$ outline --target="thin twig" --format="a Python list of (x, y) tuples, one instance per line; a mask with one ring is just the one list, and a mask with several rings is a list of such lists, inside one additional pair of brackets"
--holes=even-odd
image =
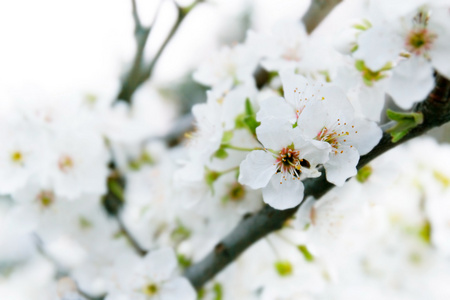
[[(121, 89), (117, 97), (117, 101), (124, 101), (131, 104), (131, 98), (138, 87), (146, 81), (151, 78), (154, 68), (165, 49), (187, 15), (201, 0), (197, 0), (190, 7), (181, 7), (176, 4), (178, 12), (177, 19), (168, 35), (149, 64), (145, 64), (143, 55), (153, 24), (149, 27), (143, 27), (140, 19), (138, 15), (137, 8), (135, 0), (132, 0), (132, 12), (135, 25), (136, 53), (130, 71), (123, 77)], [(155, 18), (156, 21), (157, 16)]]
[(136, 252), (141, 256), (144, 256), (147, 252), (146, 250), (142, 248), (138, 242), (130, 232), (127, 228), (123, 222), (122, 218), (121, 218), (120, 214), (118, 214), (115, 216), (118, 222), (121, 232), (125, 235), (127, 239), (131, 244)]
[[(203, 260), (193, 265), (186, 270), (185, 275), (197, 289), (201, 288), (206, 282), (210, 280), (218, 273), (232, 262), (244, 251), (255, 242), (272, 232), (281, 229), (287, 220), (293, 216), (301, 204), (294, 208), (286, 210), (276, 210), (267, 205), (257, 213), (242, 220), (233, 231), (220, 242)], [(414, 111), (422, 112), (424, 117), (424, 122), (413, 129), (401, 140), (396, 143), (392, 143), (390, 134), (384, 131), (383, 136), (377, 146), (369, 153), (361, 157), (357, 167), (359, 169), (380, 155), (404, 142), (421, 135), (433, 128), (444, 124), (450, 121), (450, 82), (439, 75), (436, 79), (436, 86), (424, 102), (420, 103)], [(322, 169), (322, 175), (317, 178), (304, 180), (305, 189), (304, 199), (309, 196), (314, 196), (317, 200), (330, 190), (335, 186), (326, 180), (325, 172)]]

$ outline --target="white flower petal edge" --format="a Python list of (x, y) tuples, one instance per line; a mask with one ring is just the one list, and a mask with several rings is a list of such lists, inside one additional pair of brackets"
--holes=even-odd
[(358, 162), (360, 157), (358, 152), (355, 148), (345, 147), (346, 148), (341, 148), (340, 152), (330, 154), (331, 156), (330, 160), (324, 164), (326, 171), (326, 176), (328, 181), (338, 186), (342, 186), (348, 178), (353, 176), (357, 174), (356, 166)]
[(261, 150), (256, 150), (248, 154), (245, 160), (241, 163), (240, 167), (239, 182), (243, 184), (247, 185), (253, 189), (261, 188), (266, 186), (270, 180), (271, 177), (276, 173), (277, 169), (274, 156), (269, 152)]
[(283, 210), (291, 208), (297, 206), (302, 201), (303, 197), (304, 187), (303, 183), (299, 180), (283, 178), (283, 173), (278, 173), (273, 176), (267, 186), (262, 190), (264, 202), (276, 209)]
[(258, 121), (273, 119), (279, 119), (288, 121), (291, 123), (295, 123), (297, 118), (294, 109), (288, 104), (284, 98), (280, 97), (272, 97), (260, 102), (260, 109), (258, 113), (257, 112), (257, 117)]
[(177, 262), (175, 253), (172, 248), (168, 247), (158, 249), (150, 252), (145, 256), (144, 261), (145, 268), (146, 268), (148, 273), (153, 280), (158, 281), (164, 280), (168, 279), (177, 268)]
[(197, 296), (195, 290), (187, 279), (183, 277), (179, 277), (171, 280), (163, 284), (161, 288), (161, 294), (163, 295), (162, 300), (181, 300), (179, 299), (188, 300), (195, 300)]

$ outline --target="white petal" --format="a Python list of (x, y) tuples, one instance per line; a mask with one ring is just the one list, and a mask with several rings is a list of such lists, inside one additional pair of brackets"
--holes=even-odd
[(257, 138), (266, 148), (274, 150), (280, 150), (285, 147), (292, 143), (292, 126), (290, 122), (279, 120), (267, 120), (261, 121), (261, 125), (258, 127), (256, 129)]
[(432, 64), (439, 73), (450, 79), (450, 34), (446, 32), (446, 34), (441, 36), (434, 42), (433, 47), (429, 52), (430, 56), (432, 60)]
[(241, 163), (240, 167), (239, 182), (248, 186), (254, 189), (258, 189), (266, 186), (270, 179), (276, 172), (277, 168), (275, 164), (276, 160), (270, 152), (260, 150), (256, 150), (248, 154), (245, 160)]
[(396, 59), (401, 51), (403, 43), (401, 36), (395, 32), (390, 24), (386, 24), (385, 26), (375, 26), (361, 33), (358, 39), (358, 50), (354, 53), (354, 57), (364, 61), (367, 67), (374, 71), (381, 69), (385, 64)]
[(295, 105), (297, 98), (295, 90), (302, 91), (306, 90), (308, 86), (308, 80), (304, 77), (300, 75), (298, 75), (291, 71), (281, 71), (280, 74), (281, 80), (283, 85), (284, 97), (288, 102)]
[(182, 277), (178, 277), (164, 283), (161, 288), (160, 294), (161, 300), (181, 300), (179, 299), (188, 300), (195, 300), (197, 297), (195, 290), (187, 279)]
[(342, 186), (349, 177), (356, 175), (357, 172), (356, 167), (360, 157), (357, 150), (353, 148), (347, 147), (342, 147), (337, 150), (337, 155), (333, 151), (330, 155), (330, 158), (328, 162), (324, 164), (326, 171), (326, 176), (328, 181), (338, 186)]
[(145, 262), (145, 267), (150, 278), (156, 281), (160, 281), (168, 279), (172, 274), (177, 267), (178, 263), (173, 249), (169, 247), (159, 249), (150, 251), (144, 258)]
[(393, 98), (396, 104), (405, 109), (411, 108), (414, 103), (423, 100), (432, 89), (434, 85), (433, 70), (432, 66), (422, 57), (411, 57), (411, 58), (400, 63), (394, 68), (392, 79), (391, 77), (387, 91)]
[(291, 178), (283, 179), (283, 173), (278, 173), (273, 176), (268, 185), (262, 190), (264, 202), (276, 209), (282, 210), (291, 208), (297, 206), (301, 202), (303, 198), (304, 186), (300, 180)]
[[(352, 123), (354, 126), (354, 128), (348, 128), (348, 130), (353, 130), (350, 135), (348, 140), (351, 145), (357, 149), (360, 155), (365, 155), (370, 151), (377, 145), (380, 140), (382, 136), (382, 131), (380, 127), (374, 122), (361, 119), (355, 119)], [(357, 133), (354, 132), (357, 131)]]
[(300, 150), (300, 158), (304, 158), (310, 162), (311, 166), (316, 166), (314, 165), (325, 163), (328, 159), (329, 155), (328, 155), (331, 147), (328, 143), (314, 140), (308, 141), (304, 140), (301, 135), (294, 135), (294, 145), (296, 150)]
[(288, 121), (293, 124), (296, 120), (296, 116), (295, 111), (292, 106), (289, 105), (284, 98), (280, 97), (272, 97), (260, 102), (260, 109), (257, 115), (257, 120), (260, 121), (271, 119), (275, 119), (284, 120)]

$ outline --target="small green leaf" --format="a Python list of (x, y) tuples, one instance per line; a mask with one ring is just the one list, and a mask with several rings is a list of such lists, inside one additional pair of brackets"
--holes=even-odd
[(367, 165), (363, 167), (357, 172), (356, 179), (361, 183), (362, 183), (366, 182), (371, 175), (373, 170), (372, 171), (372, 167), (368, 165)]
[(392, 120), (398, 122), (394, 126), (387, 131), (391, 134), (392, 142), (395, 143), (402, 139), (410, 130), (423, 123), (423, 114), (419, 112), (420, 113), (408, 113), (396, 112), (388, 109), (387, 114), (388, 118)]
[(292, 274), (293, 270), (292, 264), (288, 261), (279, 261), (275, 263), (275, 268), (278, 274), (283, 277), (288, 276)]
[(305, 245), (299, 245), (297, 248), (303, 255), (306, 261), (310, 262), (314, 261), (314, 257), (309, 251)]

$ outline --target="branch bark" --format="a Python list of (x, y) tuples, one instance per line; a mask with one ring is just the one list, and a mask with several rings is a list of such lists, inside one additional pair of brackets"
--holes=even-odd
[[(274, 231), (281, 229), (286, 221), (294, 215), (301, 205), (301, 204), (294, 208), (286, 210), (276, 210), (266, 205), (262, 210), (255, 214), (244, 218), (231, 233), (227, 236), (201, 261), (193, 265), (186, 270), (185, 275), (197, 289), (201, 288), (206, 282), (212, 278), (240, 255), (244, 251), (250, 246), (261, 238)], [(424, 122), (413, 129), (401, 140), (396, 143), (392, 143), (390, 134), (385, 131), (389, 128), (384, 128), (383, 137), (375, 148), (366, 155), (361, 157), (357, 167), (359, 169), (380, 155), (404, 142), (421, 135), (433, 128), (442, 125), (450, 120), (450, 82), (446, 79), (438, 75), (436, 79), (436, 85), (425, 101), (416, 106), (415, 111), (423, 113), (424, 118)], [(313, 196), (317, 199), (319, 199), (335, 186), (326, 180), (325, 175), (322, 169), (322, 175), (317, 178), (304, 180), (305, 189), (304, 199), (309, 196)]]
[(312, 33), (314, 30), (320, 23), (342, 0), (312, 0), (308, 9), (304, 16), (303, 15), (302, 21), (304, 24), (308, 33)]

